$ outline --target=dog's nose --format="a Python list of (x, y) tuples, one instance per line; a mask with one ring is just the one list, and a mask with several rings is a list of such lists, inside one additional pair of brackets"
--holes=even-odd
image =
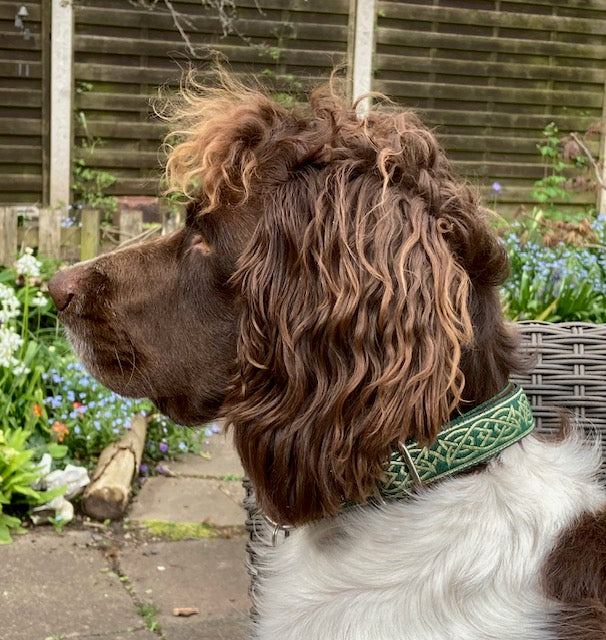
[(68, 268), (57, 272), (51, 279), (48, 286), (52, 298), (58, 311), (64, 311), (69, 305), (77, 290), (77, 282), (78, 278), (76, 269), (72, 268)]

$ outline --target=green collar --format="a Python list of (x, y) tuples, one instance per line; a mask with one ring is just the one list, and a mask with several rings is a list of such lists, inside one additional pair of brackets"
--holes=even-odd
[(510, 383), (500, 393), (471, 411), (452, 420), (431, 446), (422, 446), (413, 440), (399, 445), (399, 449), (392, 452), (384, 483), (379, 492), (384, 499), (396, 499), (405, 497), (420, 486), (432, 483), (442, 478), (459, 473), (489, 459), (507, 447), (517, 442), (533, 430), (534, 424), (530, 403), (522, 388), (516, 384)]

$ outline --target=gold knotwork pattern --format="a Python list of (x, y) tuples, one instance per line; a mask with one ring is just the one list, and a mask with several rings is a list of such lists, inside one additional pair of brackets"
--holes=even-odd
[(413, 441), (409, 441), (404, 444), (411, 460), (408, 464), (400, 451), (392, 451), (381, 492), (382, 497), (396, 499), (410, 494), (417, 486), (407, 465), (413, 463), (422, 484), (428, 484), (448, 475), (452, 475), (485, 461), (521, 439), (533, 430), (534, 424), (530, 403), (522, 388), (512, 383), (492, 399), (452, 421), (439, 435), (435, 442), (429, 447), (424, 447)]

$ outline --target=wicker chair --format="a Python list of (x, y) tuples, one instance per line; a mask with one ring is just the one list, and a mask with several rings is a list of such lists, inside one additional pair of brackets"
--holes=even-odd
[[(517, 323), (522, 337), (523, 348), (532, 363), (529, 373), (516, 379), (524, 388), (531, 402), (538, 429), (544, 432), (552, 432), (558, 428), (561, 408), (567, 409), (600, 433), (606, 450), (606, 325), (597, 325), (586, 323), (567, 323), (557, 324), (530, 321)], [(272, 545), (276, 542), (276, 533), (257, 507), (253, 489), (246, 479), (244, 483), (247, 494), (244, 504), (248, 515), (246, 524), (250, 537), (247, 553), (247, 567), (251, 578), (250, 593), (252, 601), (251, 614), (254, 622), (256, 617), (255, 594), (259, 569), (251, 543)]]

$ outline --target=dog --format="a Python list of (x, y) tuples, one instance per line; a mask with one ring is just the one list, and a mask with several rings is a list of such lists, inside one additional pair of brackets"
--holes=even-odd
[(264, 640), (594, 640), (606, 638), (606, 493), (597, 478), (602, 452), (575, 430), (552, 440), (532, 433), (532, 420), (523, 391), (508, 381), (522, 365), (515, 332), (504, 322), (497, 289), (508, 273), (507, 257), (472, 189), (457, 179), (435, 137), (414, 114), (381, 102), (363, 116), (330, 83), (313, 91), (306, 106), (283, 107), (261, 92), (226, 78), (217, 89), (192, 88), (174, 112), (178, 138), (168, 158), (166, 174), (170, 188), (189, 196), (185, 225), (177, 232), (57, 272), (49, 287), (74, 349), (95, 377), (121, 395), (150, 397), (160, 410), (181, 424), (196, 425), (223, 416), (264, 514), (291, 535), (273, 549), (258, 548), (261, 572), (255, 637)]

